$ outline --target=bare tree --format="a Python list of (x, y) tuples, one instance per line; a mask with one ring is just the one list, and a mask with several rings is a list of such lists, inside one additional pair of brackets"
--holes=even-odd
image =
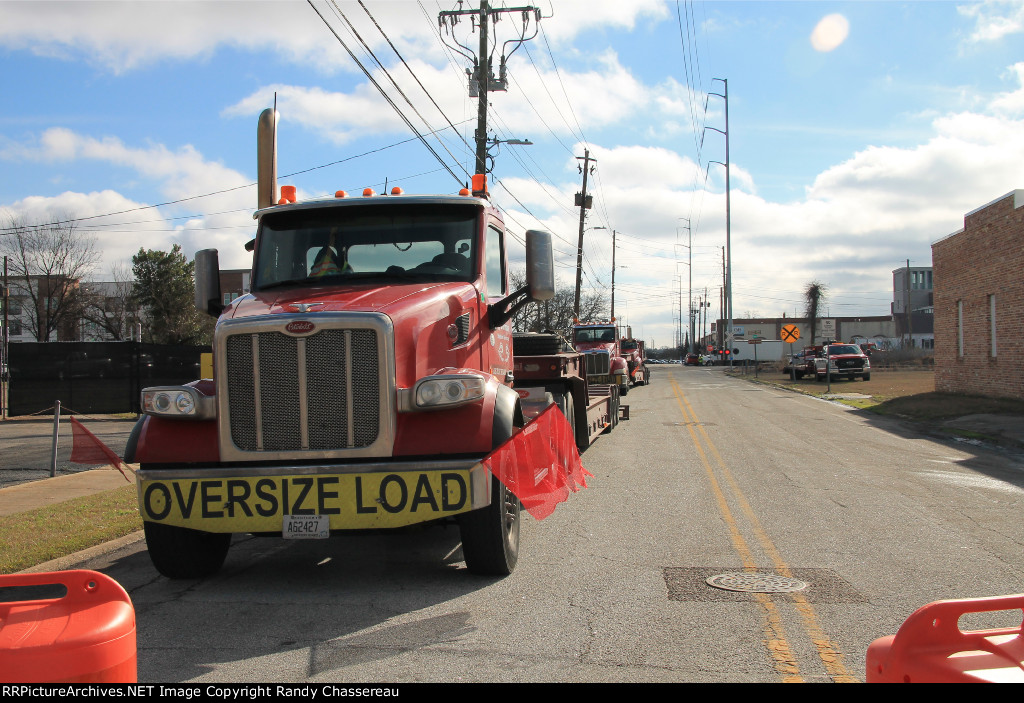
[(5, 228), (0, 231), (0, 253), (8, 256), (14, 281), (12, 288), (29, 300), (28, 319), (29, 328), (38, 341), (48, 341), (53, 333), (61, 330), (65, 336), (75, 336), (69, 329), (77, 322), (81, 308), (80, 281), (90, 273), (99, 259), (94, 238), (80, 233), (71, 218), (59, 215), (49, 222), (31, 223), (21, 218), (9, 217)]
[[(550, 300), (527, 306), (513, 317), (513, 331), (518, 332), (527, 332), (532, 331), (556, 333), (570, 340), (574, 321), (574, 288), (558, 280), (554, 297)], [(580, 307), (580, 321), (602, 321), (608, 319), (607, 299), (599, 292), (591, 291), (581, 294)], [(513, 289), (517, 289), (525, 285), (525, 270), (511, 271), (511, 280)]]
[(117, 341), (132, 340), (134, 328), (139, 319), (139, 306), (133, 295), (133, 280), (131, 272), (125, 264), (119, 264), (112, 271), (112, 282), (82, 284), (81, 316), (107, 336)]
[(818, 318), (820, 314), (821, 305), (827, 297), (827, 285), (815, 280), (809, 283), (805, 290), (805, 312), (806, 316), (809, 320), (810, 330), (810, 340), (812, 345), (814, 344)]

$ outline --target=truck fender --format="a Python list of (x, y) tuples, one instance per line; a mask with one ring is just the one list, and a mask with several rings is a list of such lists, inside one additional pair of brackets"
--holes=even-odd
[(145, 420), (147, 416), (140, 416), (130, 434), (124, 452), (123, 460), (127, 464), (136, 463), (136, 457), (139, 438), (142, 432)]
[(137, 423), (129, 439), (125, 454), (125, 461), (131, 463), (215, 463), (220, 461), (216, 420), (199, 421), (167, 419), (144, 415)]
[(627, 365), (626, 360), (622, 357), (611, 357), (610, 368), (612, 374), (620, 373), (627, 374)]
[(521, 427), (525, 424), (519, 400), (519, 395), (514, 389), (503, 385), (496, 385), (492, 425), (492, 447), (496, 448), (510, 438), (517, 428)]

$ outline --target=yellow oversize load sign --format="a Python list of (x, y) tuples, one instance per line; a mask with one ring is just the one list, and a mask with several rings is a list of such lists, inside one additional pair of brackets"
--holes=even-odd
[(365, 529), (399, 527), (466, 512), (471, 508), (469, 470), (444, 470), (440, 471), (315, 475), (147, 479), (139, 485), (140, 511), (144, 520), (213, 532), (281, 532), (283, 515), (328, 515), (331, 529)]

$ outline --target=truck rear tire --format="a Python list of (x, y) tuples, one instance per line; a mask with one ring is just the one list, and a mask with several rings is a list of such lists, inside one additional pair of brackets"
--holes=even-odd
[(160, 573), (170, 579), (190, 579), (206, 577), (215, 574), (222, 566), (230, 546), (231, 533), (212, 533), (146, 521), (144, 527), (148, 551), (153, 564)]
[(519, 547), (521, 505), (519, 499), (492, 475), (491, 505), (463, 514), (459, 518), (463, 553), (467, 569), (474, 574), (505, 576), (511, 574), (517, 564)]

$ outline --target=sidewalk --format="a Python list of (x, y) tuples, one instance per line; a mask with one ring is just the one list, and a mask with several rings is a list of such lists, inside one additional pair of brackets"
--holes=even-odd
[[(28, 482), (5, 488), (0, 488), (0, 517), (11, 515), (59, 503), (76, 498), (116, 489), (128, 485), (125, 476), (111, 465), (99, 468)], [(128, 472), (128, 476), (134, 483), (134, 476)]]

